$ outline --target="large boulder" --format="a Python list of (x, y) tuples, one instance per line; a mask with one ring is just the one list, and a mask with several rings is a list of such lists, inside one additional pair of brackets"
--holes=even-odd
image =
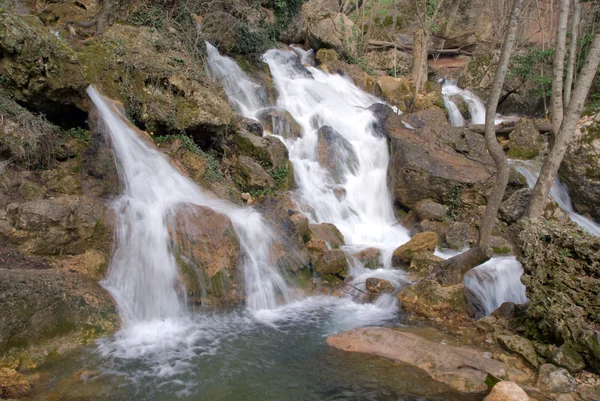
[(399, 302), (403, 310), (425, 318), (444, 319), (450, 319), (460, 317), (466, 317), (466, 298), (464, 286), (460, 284), (452, 286), (442, 287), (437, 281), (433, 280), (425, 279), (401, 292), (398, 295)]
[(322, 223), (318, 224), (309, 224), (310, 239), (324, 240), (330, 248), (337, 249), (344, 245), (344, 237), (336, 226), (330, 223)]
[(526, 392), (520, 387), (516, 383), (509, 381), (502, 381), (495, 384), (491, 391), (489, 395), (485, 397), (483, 401), (528, 401), (530, 400)]
[(581, 121), (573, 136), (560, 168), (559, 172), (561, 180), (568, 188), (574, 206), (579, 213), (588, 214), (596, 220), (600, 221), (600, 178), (600, 113)]
[(301, 126), (288, 111), (282, 108), (273, 108), (264, 109), (258, 112), (257, 117), (266, 132), (275, 135), (281, 136), (287, 139), (294, 139), (302, 136), (302, 128)]
[[(494, 167), (488, 163), (489, 159), (481, 155), (480, 145), (470, 147), (470, 154), (457, 150), (461, 130), (455, 131), (445, 119), (413, 118), (407, 121), (417, 130), (410, 130), (404, 126), (399, 116), (391, 115), (386, 124), (389, 135), (390, 149), (390, 165), (388, 169), (388, 179), (396, 201), (408, 208), (414, 208), (419, 201), (427, 199), (449, 206), (452, 213), (456, 213), (459, 206), (465, 209), (475, 209), (478, 205), (485, 204), (485, 198), (493, 183)], [(428, 113), (444, 116), (442, 110), (434, 110)], [(413, 122), (421, 122), (417, 126)]]
[(399, 266), (410, 262), (415, 255), (424, 251), (433, 254), (434, 251), (438, 243), (438, 235), (434, 232), (422, 232), (416, 234), (406, 243), (397, 248), (393, 253), (392, 261), (394, 265)]
[(339, 11), (339, 5), (334, 4), (335, 2), (328, 0), (311, 0), (303, 5), (301, 10), (303, 18), (303, 28), (307, 35), (308, 40), (312, 48), (317, 49), (322, 47), (333, 48), (342, 53), (353, 55), (356, 51), (357, 42), (354, 30), (354, 23), (344, 14)]
[(532, 191), (532, 189), (524, 188), (517, 191), (511, 196), (503, 202), (499, 210), (499, 215), (502, 221), (506, 222), (508, 224), (512, 224), (518, 221), (524, 214), (529, 203)]
[(573, 225), (563, 221), (557, 222), (551, 220), (535, 221), (523, 218), (515, 226), (515, 234), (518, 258), (524, 270), (521, 280), (527, 289), (526, 294), (529, 301), (525, 310), (526, 333), (540, 343), (569, 344), (572, 349), (583, 357), (587, 366), (596, 372), (600, 372), (600, 329), (598, 322), (600, 307), (596, 301), (600, 284), (600, 239), (586, 234)]
[(524, 117), (516, 123), (515, 128), (509, 135), (510, 140), (508, 153), (511, 158), (528, 159), (534, 158), (540, 153), (540, 149), (543, 143), (541, 135), (534, 121)]
[(345, 174), (349, 173), (355, 173), (358, 168), (358, 159), (351, 143), (340, 134), (332, 128), (328, 126), (321, 126), (317, 133), (318, 140), (317, 151), (317, 160), (321, 166), (329, 171), (333, 179), (337, 183), (342, 183)]
[(342, 351), (359, 353), (382, 357), (389, 359), (396, 363), (406, 364), (424, 371), (433, 379), (447, 385), (456, 391), (464, 393), (485, 393), (488, 389), (488, 377), (499, 379), (506, 378), (506, 370), (503, 363), (484, 356), (482, 351), (471, 348), (454, 346), (427, 340), (417, 334), (396, 329), (380, 327), (367, 327), (344, 332), (328, 337), (327, 344)]
[(171, 239), (188, 297), (195, 303), (212, 305), (219, 304), (233, 305), (243, 300), (243, 293), (239, 283), (239, 272), (238, 265), (241, 253), (239, 240), (232, 222), (226, 215), (218, 213), (206, 207), (188, 204), (179, 207), (175, 215), (170, 218)]

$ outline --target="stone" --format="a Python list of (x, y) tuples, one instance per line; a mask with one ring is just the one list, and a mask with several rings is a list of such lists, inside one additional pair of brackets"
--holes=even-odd
[(380, 258), (381, 254), (379, 249), (375, 248), (368, 248), (354, 254), (353, 256), (357, 258), (359, 262), (363, 263), (364, 267), (370, 269), (376, 269), (381, 267), (380, 262)]
[(413, 277), (418, 278), (425, 278), (430, 274), (434, 267), (444, 260), (444, 259), (435, 255), (428, 251), (415, 253), (411, 259), (410, 264), (407, 270), (409, 274)]
[(549, 392), (562, 394), (563, 393), (570, 393), (576, 391), (577, 387), (575, 380), (566, 369), (557, 367), (551, 364), (544, 364), (540, 366), (538, 375), (537, 386), (540, 390)]
[(53, 185), (49, 187), (59, 193), (69, 195), (75, 195), (81, 193), (81, 184), (77, 178), (72, 175), (66, 175)]
[(298, 212), (293, 214), (289, 217), (291, 221), (295, 228), (296, 233), (303, 238), (305, 238), (310, 235), (309, 226), (309, 221), (307, 217), (303, 214)]
[(514, 130), (509, 135), (510, 141), (508, 154), (511, 158), (526, 159), (530, 159), (535, 157), (540, 153), (540, 148), (543, 143), (541, 135), (534, 121), (524, 117), (522, 117), (516, 124)]
[(325, 241), (332, 249), (337, 249), (344, 245), (344, 238), (340, 231), (338, 230), (336, 226), (330, 223), (321, 223), (319, 224), (310, 224), (309, 227), (310, 235), (311, 239), (317, 239)]
[(332, 128), (328, 126), (321, 126), (317, 133), (318, 140), (317, 149), (317, 160), (322, 167), (329, 171), (334, 181), (339, 184), (343, 183), (344, 177), (346, 173), (356, 173), (358, 166), (358, 159), (351, 143)]
[(396, 67), (396, 71), (399, 76), (407, 74), (411, 70), (413, 61), (412, 54), (395, 49), (389, 49), (391, 50), (377, 51), (371, 51), (366, 53), (365, 56), (368, 65), (371, 69), (376, 70), (391, 71), (393, 76), (394, 65)]
[(582, 214), (589, 214), (596, 222), (600, 222), (600, 210), (598, 206), (600, 198), (600, 113), (593, 116), (582, 119), (574, 133), (562, 163), (559, 170), (560, 179), (567, 187), (575, 210)]
[(264, 165), (277, 169), (288, 164), (289, 157), (287, 149), (283, 143), (277, 138), (272, 136), (259, 137), (245, 130), (239, 130), (235, 135), (235, 144), (237, 149), (241, 155), (247, 156), (252, 158)]
[(508, 254), (512, 254), (512, 245), (509, 241), (504, 238), (497, 236), (492, 236), (490, 239), (490, 244), (495, 254), (505, 255)]
[(257, 113), (257, 117), (262, 124), (266, 132), (275, 135), (281, 136), (287, 139), (295, 139), (302, 136), (302, 127), (293, 117), (288, 111), (282, 108), (267, 108)]
[(365, 283), (367, 291), (377, 294), (391, 293), (395, 291), (391, 283), (387, 280), (375, 278), (368, 278)]
[(404, 311), (428, 318), (436, 318), (449, 319), (459, 317), (466, 317), (466, 303), (464, 286), (460, 284), (452, 286), (442, 287), (437, 281), (426, 279), (414, 285), (399, 293), (398, 297), (401, 307)]
[(520, 387), (516, 383), (508, 381), (502, 381), (495, 384), (491, 391), (489, 395), (485, 397), (483, 401), (529, 401), (529, 398), (526, 392)]
[(509, 198), (503, 202), (499, 210), (499, 215), (500, 219), (508, 224), (513, 224), (519, 220), (523, 215), (529, 203), (532, 191), (533, 189), (525, 188), (517, 191)]
[(330, 8), (323, 8), (319, 0), (311, 0), (302, 6), (302, 13), (304, 18), (303, 27), (306, 32), (308, 40), (312, 48), (318, 49), (323, 47), (336, 49), (340, 53), (354, 54), (356, 50), (357, 40), (353, 34), (354, 30), (354, 23), (344, 14), (336, 11)]
[(19, 194), (27, 201), (37, 200), (44, 198), (46, 192), (45, 188), (29, 180), (23, 179), (19, 188)]
[(206, 39), (217, 46), (219, 50), (225, 53), (230, 53), (236, 46), (238, 39), (238, 30), (230, 27), (238, 26), (241, 22), (239, 19), (228, 13), (223, 11), (215, 11), (203, 16), (204, 20), (202, 23), (202, 32), (206, 35)]
[(0, 368), (0, 399), (20, 399), (24, 397), (29, 397), (32, 390), (31, 384), (21, 375), (12, 369), (6, 368)]
[(411, 230), (412, 234), (418, 233), (429, 232), (435, 232), (438, 236), (438, 245), (443, 244), (439, 241), (444, 238), (449, 228), (449, 222), (443, 222), (427, 220), (422, 220), (414, 225)]
[(336, 61), (339, 60), (339, 55), (336, 50), (332, 49), (322, 48), (317, 51), (316, 56), (316, 60), (321, 64), (325, 64), (332, 61)]
[(579, 372), (585, 368), (585, 362), (581, 356), (568, 344), (564, 344), (552, 351), (551, 362), (568, 370), (572, 374)]
[(600, 286), (600, 277), (598, 273), (600, 264), (600, 238), (586, 234), (580, 228), (569, 221), (537, 220), (521, 219), (514, 228), (516, 255), (524, 270), (521, 281), (526, 287), (526, 294), (528, 301), (523, 317), (528, 334), (540, 342), (559, 345), (566, 343), (575, 348), (592, 372), (600, 373), (600, 344), (598, 340), (597, 320), (600, 315), (600, 306), (595, 302)]
[(433, 253), (438, 243), (438, 238), (436, 233), (430, 232), (416, 233), (408, 242), (400, 246), (394, 251), (392, 261), (394, 265), (398, 266), (404, 263), (409, 263), (415, 254), (419, 252), (426, 251)]
[(385, 124), (391, 112), (393, 112), (390, 106), (383, 103), (374, 103), (373, 105), (369, 106), (368, 110), (372, 113), (375, 119), (371, 126), (374, 133), (378, 136), (387, 138), (387, 130)]
[(226, 215), (218, 213), (207, 207), (190, 204), (182, 204), (169, 220), (169, 226), (171, 237), (171, 241), (188, 297), (192, 302), (212, 305), (219, 304), (232, 305), (240, 302), (243, 298), (242, 290), (238, 287), (239, 277), (238, 263), (241, 256), (240, 243), (233, 224)]
[(397, 363), (407, 364), (423, 371), (436, 381), (447, 384), (451, 388), (462, 393), (482, 393), (488, 391), (487, 380), (489, 376), (500, 379), (506, 377), (506, 370), (503, 363), (483, 356), (483, 352), (473, 348), (452, 346), (429, 341), (415, 333), (402, 331), (398, 329), (379, 327), (368, 327), (347, 331), (328, 337), (326, 342), (330, 346), (343, 351), (359, 353), (382, 357)]
[(234, 163), (235, 170), (238, 174), (240, 182), (244, 189), (252, 191), (268, 190), (275, 186), (275, 182), (273, 179), (257, 161), (247, 156), (240, 156)]
[(459, 250), (464, 248), (470, 238), (471, 228), (468, 223), (460, 222), (454, 222), (448, 229), (445, 234), (445, 242), (449, 248)]
[(314, 266), (315, 271), (320, 275), (335, 274), (339, 274), (348, 268), (346, 257), (343, 251), (336, 249), (331, 250), (325, 250), (323, 254), (317, 261)]
[(584, 401), (599, 401), (600, 399), (600, 385), (595, 385), (597, 386), (589, 387), (585, 387), (581, 389), (580, 394)]
[(488, 93), (489, 93), (498, 63), (499, 57), (499, 52), (495, 51), (482, 51), (472, 56), (466, 68), (461, 73), (458, 80), (457, 85), (462, 88), (471, 90), (479, 96), (485, 98)]
[(425, 219), (437, 221), (442, 221), (446, 220), (448, 213), (448, 207), (440, 204), (430, 199), (426, 199), (421, 201), (420, 201), (415, 205), (415, 209), (417, 216), (420, 220), (425, 220)]
[(509, 351), (513, 352), (521, 356), (532, 366), (537, 368), (540, 364), (535, 347), (531, 341), (523, 337), (516, 335), (499, 335), (497, 338), (499, 343), (505, 348)]

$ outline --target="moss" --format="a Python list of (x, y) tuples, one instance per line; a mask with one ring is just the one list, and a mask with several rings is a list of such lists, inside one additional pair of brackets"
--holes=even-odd
[(510, 247), (492, 247), (494, 253), (499, 254), (507, 254), (512, 253), (512, 248)]
[(508, 155), (513, 158), (524, 159), (531, 159), (537, 156), (539, 152), (537, 150), (527, 149), (523, 148), (511, 147), (508, 152)]

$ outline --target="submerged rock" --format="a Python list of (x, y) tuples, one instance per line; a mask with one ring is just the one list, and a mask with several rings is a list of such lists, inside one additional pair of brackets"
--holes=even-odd
[(322, 255), (318, 258), (314, 264), (314, 268), (316, 272), (322, 275), (333, 274), (339, 274), (345, 271), (348, 267), (346, 257), (344, 252), (338, 249), (334, 249), (332, 250), (325, 250)]
[(351, 143), (332, 128), (328, 126), (322, 126), (318, 131), (317, 160), (321, 166), (329, 171), (333, 179), (337, 184), (342, 183), (346, 172), (355, 173), (358, 167), (358, 159)]
[(328, 337), (327, 344), (342, 351), (362, 353), (387, 358), (395, 362), (404, 363), (424, 371), (435, 380), (446, 384), (456, 391), (467, 393), (485, 393), (488, 389), (488, 377), (502, 379), (506, 377), (506, 371), (503, 363), (483, 356), (483, 352), (471, 348), (450, 346), (427, 340), (416, 334), (395, 329), (379, 327), (367, 327), (344, 332)]
[(368, 248), (352, 255), (357, 258), (360, 262), (364, 264), (364, 267), (371, 269), (376, 269), (380, 267), (380, 263), (379, 262), (381, 253), (379, 249), (375, 248)]

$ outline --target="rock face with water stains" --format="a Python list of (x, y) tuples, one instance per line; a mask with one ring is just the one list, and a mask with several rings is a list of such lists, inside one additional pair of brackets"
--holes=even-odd
[(427, 340), (415, 334), (394, 329), (378, 327), (367, 327), (344, 332), (331, 336), (327, 340), (328, 345), (344, 351), (362, 353), (387, 358), (393, 361), (404, 363), (424, 371), (435, 380), (446, 384), (456, 391), (467, 393), (485, 393), (488, 389), (487, 381), (489, 376), (499, 379), (506, 378), (506, 371), (503, 363), (483, 356), (483, 352), (471, 348), (450, 346)]
[(526, 318), (524, 322), (527, 334), (539, 342), (548, 343), (568, 344), (574, 351), (582, 356), (587, 366), (596, 372), (600, 372), (600, 327), (597, 320), (600, 315), (600, 307), (597, 302), (600, 285), (600, 239), (587, 234), (569, 224), (550, 220), (538, 221), (523, 219), (515, 227), (518, 238), (515, 244), (518, 248), (517, 257), (525, 270), (521, 280), (527, 289), (526, 295), (529, 301), (525, 310)]
[(282, 108), (277, 108), (273, 107), (271, 108), (267, 108), (258, 112), (257, 117), (267, 133), (281, 136), (287, 139), (294, 139), (302, 136), (302, 127), (293, 117), (288, 111)]
[(233, 304), (240, 302), (243, 298), (243, 290), (239, 286), (239, 272), (238, 265), (241, 253), (240, 243), (233, 225), (227, 216), (216, 212), (206, 207), (188, 204), (180, 206), (170, 225), (173, 247), (187, 293), (193, 302), (212, 305)]
[(594, 116), (585, 118), (579, 123), (578, 128), (574, 133), (560, 168), (559, 172), (561, 180), (568, 188), (574, 206), (581, 214), (589, 214), (595, 221), (600, 221), (600, 113)]
[(328, 126), (323, 126), (319, 128), (317, 135), (318, 139), (317, 160), (322, 167), (329, 171), (333, 179), (337, 183), (341, 183), (346, 172), (355, 173), (358, 166), (358, 159), (354, 150), (350, 142), (332, 128)]

